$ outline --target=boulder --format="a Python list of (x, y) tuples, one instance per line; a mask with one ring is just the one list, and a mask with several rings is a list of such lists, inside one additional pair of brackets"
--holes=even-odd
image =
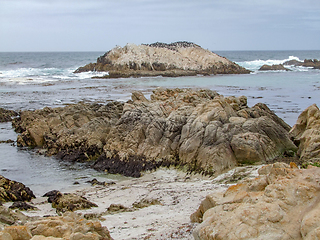
[(24, 226), (28, 227), (30, 229), (33, 236), (40, 235), (47, 237), (52, 237), (65, 239), (76, 240), (80, 239), (89, 240), (107, 240), (112, 239), (109, 232), (107, 228), (102, 226), (100, 222), (96, 221), (86, 220), (82, 215), (74, 213), (66, 213), (62, 216), (56, 217), (45, 217), (35, 221), (29, 222)]
[(3, 108), (0, 108), (0, 122), (9, 122), (13, 119), (11, 118), (18, 116), (18, 113), (12, 110), (8, 110)]
[(58, 212), (74, 211), (83, 209), (87, 209), (93, 207), (97, 207), (97, 205), (87, 200), (86, 198), (73, 193), (62, 193), (56, 190), (53, 190), (42, 196), (47, 197), (48, 197), (48, 203), (52, 203), (52, 207), (57, 209)]
[(247, 107), (247, 100), (246, 96), (234, 97), (225, 97), (212, 90), (172, 89), (157, 88), (147, 100), (142, 93), (134, 92), (131, 100), (123, 104), (112, 102), (105, 106), (94, 104), (93, 105), (80, 103), (62, 108), (49, 108), (33, 111), (22, 111), (21, 116), (12, 123), (20, 134), (17, 141), (20, 146), (33, 146), (45, 148), (48, 155), (54, 154), (59, 158), (66, 161), (77, 161), (89, 163), (95, 169), (108, 172), (113, 174), (118, 173), (128, 176), (139, 177), (141, 172), (150, 171), (161, 166), (184, 166), (191, 171), (202, 172), (206, 174), (216, 175), (240, 164), (263, 162), (270, 161), (289, 152), (293, 153), (298, 149), (291, 140), (289, 134), (290, 126), (277, 116), (264, 104), (257, 104), (252, 107)]
[(297, 154), (298, 154), (303, 162), (320, 162), (320, 111), (316, 104), (313, 104), (306, 109), (300, 114), (296, 123), (290, 131), (291, 136), (297, 143), (299, 147)]
[(286, 68), (281, 64), (277, 64), (275, 65), (264, 65), (260, 67), (259, 71), (278, 71), (280, 70), (283, 71), (281, 70), (286, 71), (290, 71), (290, 69)]
[(23, 214), (19, 211), (12, 211), (12, 210), (7, 208), (4, 206), (0, 206), (0, 229), (4, 227), (5, 226), (24, 223), (28, 220), (28, 217)]
[(13, 202), (18, 201), (29, 201), (33, 198), (35, 198), (35, 196), (33, 192), (27, 187), (23, 184), (22, 183), (11, 180), (8, 179), (0, 175), (0, 201), (4, 202), (8, 202), (13, 201)]
[(103, 77), (105, 78), (132, 77), (151, 76), (159, 76), (159, 75), (168, 77), (189, 76), (200, 74), (208, 75), (209, 74), (230, 74), (249, 73), (250, 71), (245, 69), (237, 64), (210, 51), (202, 48), (196, 44), (188, 42), (176, 42), (169, 44), (164, 43), (144, 44), (138, 46), (134, 44), (128, 44), (122, 48), (118, 46), (109, 51), (102, 56), (98, 58), (96, 63), (91, 63), (83, 67), (78, 68), (75, 72), (76, 73), (88, 71), (105, 71), (109, 73)]
[(29, 240), (33, 237), (32, 236), (31, 232), (29, 228), (25, 226), (7, 226), (9, 227), (5, 227), (3, 231), (4, 233), (8, 233), (12, 238), (14, 240)]
[(259, 169), (259, 175), (256, 179), (244, 180), (229, 187), (224, 193), (218, 194), (217, 193), (208, 195), (199, 208), (191, 217), (191, 221), (202, 222), (195, 229), (193, 234), (195, 239), (305, 239), (317, 239), (318, 233), (320, 228), (319, 215), (319, 197), (320, 192), (319, 185), (320, 168), (315, 167), (311, 167), (307, 169), (298, 169), (294, 164), (288, 165), (284, 163), (276, 163), (271, 165), (267, 165)]

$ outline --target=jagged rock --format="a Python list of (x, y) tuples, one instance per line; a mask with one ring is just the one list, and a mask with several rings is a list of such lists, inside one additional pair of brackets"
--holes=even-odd
[(284, 65), (289, 65), (298, 66), (309, 67), (315, 69), (320, 69), (320, 61), (316, 59), (305, 59), (303, 62), (295, 60), (291, 60), (284, 63)]
[(0, 122), (9, 122), (13, 119), (11, 118), (14, 117), (18, 116), (18, 113), (12, 110), (7, 110), (3, 108), (0, 108)]
[(300, 157), (303, 162), (320, 162), (320, 111), (316, 104), (313, 104), (306, 109), (300, 114), (296, 123), (290, 131), (290, 134), (295, 141), (299, 144), (299, 149), (297, 153)]
[(314, 167), (302, 170), (297, 168), (293, 163), (291, 168), (289, 165), (282, 163), (278, 163), (271, 165), (266, 165), (259, 170), (259, 177), (252, 179), (243, 181), (229, 187), (224, 193), (218, 194), (210, 194), (201, 204), (198, 210), (191, 216), (191, 220), (202, 223), (195, 230), (193, 234), (196, 239), (306, 239), (315, 239), (320, 229), (319, 214), (319, 204), (318, 197), (320, 193), (319, 184), (320, 168)]
[(0, 201), (6, 202), (11, 201), (15, 202), (16, 201), (29, 201), (33, 198), (35, 198), (35, 196), (31, 190), (23, 184), (15, 181), (10, 180), (0, 175)]
[(106, 106), (100, 105), (91, 105), (82, 103), (61, 108), (46, 108), (42, 110), (30, 111), (23, 111), (20, 117), (13, 122), (16, 129), (22, 134), (18, 136), (18, 144), (24, 146), (35, 146), (47, 149), (47, 154), (54, 154), (62, 160), (73, 161), (89, 162), (94, 169), (136, 177), (141, 176), (141, 172), (153, 170), (161, 166), (184, 165), (190, 170), (216, 175), (241, 163), (250, 163), (271, 161), (275, 158), (288, 152), (294, 152), (298, 149), (291, 140), (288, 133), (291, 127), (278, 117), (264, 104), (257, 104), (249, 109), (246, 97), (225, 97), (212, 90), (170, 89), (159, 89), (154, 90), (149, 100), (144, 97), (142, 93), (136, 92), (132, 93), (132, 100), (124, 104), (113, 102)]
[(105, 226), (104, 228), (99, 221), (91, 221), (87, 220), (80, 215), (75, 213), (66, 213), (62, 216), (58, 217), (48, 217), (35, 221), (29, 222), (25, 225), (31, 230), (32, 235), (41, 235), (47, 237), (53, 237), (74, 240), (82, 239), (87, 240), (107, 240), (112, 239), (108, 230)]
[(134, 44), (127, 44), (124, 48), (116, 47), (106, 53), (102, 56), (98, 58), (96, 63), (91, 63), (83, 67), (78, 68), (75, 72), (77, 73), (87, 71), (108, 71), (109, 73), (103, 77), (107, 78), (130, 77), (153, 76), (158, 76), (160, 75), (169, 77), (188, 76), (199, 74), (228, 74), (249, 73), (250, 71), (245, 69), (234, 63), (208, 50), (206, 50), (193, 43), (185, 42), (177, 42), (169, 44), (162, 43), (144, 44), (138, 46)]
[(260, 67), (259, 71), (277, 71), (279, 70), (290, 71), (290, 69), (286, 68), (281, 64), (276, 64), (278, 65), (264, 65)]
[(61, 197), (62, 195), (63, 194), (59, 191), (57, 190), (54, 190), (50, 191), (44, 194), (43, 197), (48, 197), (48, 201), (49, 203), (53, 203), (55, 199)]

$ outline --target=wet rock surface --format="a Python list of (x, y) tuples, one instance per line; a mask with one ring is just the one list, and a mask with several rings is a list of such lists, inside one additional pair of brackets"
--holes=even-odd
[(122, 48), (120, 47), (116, 47), (106, 53), (102, 56), (98, 58), (96, 63), (91, 63), (83, 67), (78, 68), (75, 73), (90, 71), (103, 71), (110, 72), (103, 78), (108, 78), (154, 76), (164, 76), (168, 77), (191, 76), (201, 74), (205, 75), (212, 74), (234, 74), (249, 73), (250, 71), (208, 50), (202, 48), (196, 44), (188, 42), (177, 42), (169, 44), (156, 42), (152, 44), (143, 44), (138, 46), (134, 44), (128, 44)]
[(7, 202), (14, 201), (12, 202), (19, 201), (29, 201), (35, 197), (34, 193), (27, 187), (22, 183), (11, 180), (8, 179), (0, 175), (0, 201), (3, 202)]
[(281, 64), (277, 64), (279, 65), (264, 65), (260, 67), (259, 71), (280, 71), (278, 70), (283, 71), (290, 71), (290, 69), (286, 68)]
[(0, 122), (9, 122), (13, 119), (11, 118), (18, 116), (18, 113), (12, 110), (8, 110), (3, 108), (0, 108)]
[(240, 181), (235, 185), (230, 186), (224, 193), (208, 195), (195, 213), (191, 215), (191, 220), (197, 222), (202, 222), (195, 230), (193, 235), (195, 239), (316, 239), (320, 227), (318, 219), (319, 209), (319, 184), (320, 168), (310, 166), (308, 169), (298, 169), (295, 164), (288, 165), (284, 163), (276, 163), (272, 165), (267, 165), (259, 169), (259, 176), (254, 179)]
[(320, 61), (317, 59), (305, 59), (303, 62), (295, 60), (291, 60), (284, 63), (284, 65), (289, 65), (298, 66), (309, 67), (315, 69), (320, 69)]
[(112, 173), (118, 173), (128, 176), (139, 177), (142, 172), (153, 170), (161, 166), (184, 166), (191, 171), (201, 172), (212, 175), (217, 175), (240, 164), (266, 162), (288, 153), (294, 155), (297, 150), (296, 146), (289, 136), (290, 126), (280, 119), (264, 104), (257, 104), (251, 108), (247, 106), (247, 97), (225, 97), (212, 90), (172, 89), (159, 89), (154, 90), (150, 100), (146, 99), (141, 92), (133, 92), (132, 100), (125, 103), (112, 102), (107, 105), (89, 104), (80, 103), (62, 108), (46, 108), (34, 111), (23, 111), (19, 117), (13, 121), (13, 125), (20, 134), (17, 140), (19, 146), (39, 147), (46, 149), (46, 155), (55, 155), (62, 160), (71, 161), (87, 162), (95, 169)]

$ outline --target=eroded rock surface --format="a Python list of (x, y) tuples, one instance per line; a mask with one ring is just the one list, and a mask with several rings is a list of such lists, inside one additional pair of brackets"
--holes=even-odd
[(290, 134), (295, 141), (299, 144), (299, 148), (298, 152), (297, 152), (303, 162), (320, 162), (320, 111), (316, 104), (313, 104), (305, 110), (300, 114), (296, 123), (290, 131)]
[(1, 239), (13, 239), (25, 240), (34, 239), (41, 240), (45, 239), (50, 240), (58, 239), (65, 240), (80, 240), (78, 239), (87, 240), (110, 240), (112, 239), (109, 232), (107, 228), (102, 226), (100, 222), (91, 220), (86, 220), (82, 215), (74, 213), (66, 213), (62, 216), (52, 217), (44, 217), (37, 220), (31, 220), (24, 225), (12, 226), (8, 226), (3, 229), (3, 231), (0, 231), (0, 235)]
[(130, 176), (139, 177), (141, 171), (151, 170), (160, 166), (177, 165), (186, 165), (189, 170), (197, 171), (215, 175), (234, 167), (241, 163), (249, 163), (262, 162), (273, 159), (286, 153), (293, 153), (298, 149), (291, 140), (288, 133), (290, 128), (284, 121), (279, 118), (264, 104), (257, 104), (249, 109), (246, 97), (225, 97), (211, 90), (171, 89), (159, 89), (154, 90), (150, 100), (146, 99), (140, 92), (133, 92), (132, 100), (124, 104), (113, 102), (106, 106), (100, 105), (78, 104), (68, 106), (64, 108), (45, 108), (41, 110), (22, 112), (20, 118), (15, 120), (13, 125), (21, 133), (17, 141), (19, 145), (45, 148), (50, 155), (55, 154), (63, 160), (76, 161), (85, 161), (92, 160), (92, 166), (96, 169)]
[(297, 168), (295, 164), (288, 165), (284, 163), (274, 163), (276, 164), (263, 166), (259, 171), (259, 177), (241, 182), (228, 188), (225, 193), (208, 195), (199, 208), (191, 217), (191, 221), (202, 222), (194, 232), (195, 239), (224, 239), (228, 240), (235, 239), (318, 239), (320, 230), (319, 213), (319, 204), (320, 188), (319, 184), (320, 176), (320, 168), (312, 167), (302, 170)]
[(109, 51), (102, 56), (98, 58), (96, 63), (91, 63), (76, 70), (76, 73), (87, 71), (108, 71), (109, 73), (104, 78), (130, 77), (153, 76), (159, 76), (159, 75), (171, 77), (184, 76), (189, 76), (199, 74), (230, 74), (247, 73), (251, 72), (225, 58), (219, 56), (211, 51), (203, 49), (198, 45), (188, 42), (176, 42), (169, 44), (162, 43), (148, 44), (143, 44), (138, 46), (134, 44), (128, 44), (122, 48), (118, 46)]

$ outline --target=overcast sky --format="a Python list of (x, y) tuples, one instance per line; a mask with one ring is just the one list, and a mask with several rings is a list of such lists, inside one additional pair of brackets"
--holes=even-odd
[(211, 50), (320, 50), (320, 0), (179, 0), (0, 0), (0, 51), (106, 51), (118, 45), (123, 46), (127, 43), (133, 43), (137, 44), (158, 42), (191, 41)]

